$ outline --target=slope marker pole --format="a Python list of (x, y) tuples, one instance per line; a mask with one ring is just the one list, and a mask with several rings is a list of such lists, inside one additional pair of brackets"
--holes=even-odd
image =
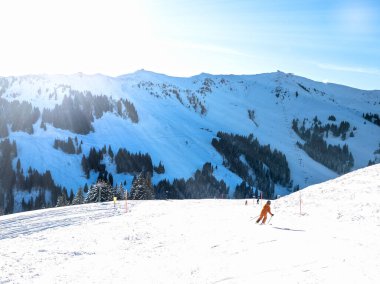
[(126, 191), (125, 194), (125, 202), (126, 214), (128, 211), (128, 191)]

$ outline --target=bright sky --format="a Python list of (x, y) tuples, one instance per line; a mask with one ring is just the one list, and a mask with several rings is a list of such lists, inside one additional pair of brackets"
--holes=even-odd
[(82, 72), (90, 74), (99, 73), (114, 76), (134, 72), (140, 68), (175, 76), (189, 76), (204, 72), (216, 74), (254, 74), (279, 70), (296, 74), (320, 81), (339, 83), (365, 89), (380, 89), (380, 0), (274, 0), (268, 1), (252, 0), (82, 0), (1, 0), (0, 5), (0, 76), (49, 73), (68, 74)]

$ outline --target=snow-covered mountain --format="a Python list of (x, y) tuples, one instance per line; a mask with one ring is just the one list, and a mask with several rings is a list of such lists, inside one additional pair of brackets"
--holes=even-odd
[(112, 202), (80, 205), (18, 213), (0, 217), (0, 283), (126, 283), (220, 283), (377, 283), (380, 278), (380, 183), (380, 165), (374, 165), (313, 186), (273, 201), (271, 205), (273, 216), (268, 225), (261, 226), (254, 223), (263, 205), (250, 200), (246, 207), (243, 200), (231, 200), (211, 199), (205, 200), (129, 201), (127, 209), (125, 201), (117, 201), (115, 208)]
[[(163, 165), (165, 171), (153, 171), (152, 182), (156, 184), (164, 179), (189, 178), (207, 162), (211, 163), (215, 179), (226, 181), (231, 196), (243, 179), (255, 190), (258, 186), (260, 173), (252, 166), (256, 161), (265, 178), (266, 186), (274, 188), (272, 196), (288, 194), (295, 189), (328, 180), (346, 172), (367, 166), (369, 162), (379, 163), (380, 134), (379, 119), (380, 91), (365, 91), (339, 85), (316, 82), (305, 78), (281, 72), (256, 75), (220, 75), (202, 74), (188, 78), (177, 78), (142, 70), (135, 73), (114, 78), (101, 75), (47, 75), (0, 78), (0, 101), (3, 114), (0, 113), (0, 141), (15, 141), (17, 152), (10, 156), (15, 174), (21, 172), (26, 176), (35, 170), (42, 175), (48, 171), (55, 184), (75, 191), (86, 184), (94, 183), (100, 172), (90, 167), (87, 173), (83, 166), (83, 156), (88, 158), (92, 148), (98, 150), (111, 148), (114, 155), (122, 148), (133, 154), (148, 154), (154, 168)], [(251, 133), (253, 138), (245, 144), (252, 148), (252, 140), (256, 139), (263, 148), (249, 158), (242, 146), (236, 151), (218, 150), (214, 142), (223, 140), (218, 133), (248, 137)], [(130, 187), (134, 172), (120, 169), (107, 150), (101, 162), (103, 169), (112, 174), (115, 184), (124, 183)], [(271, 154), (275, 150), (285, 156), (278, 170), (266, 160), (251, 161), (266, 151), (265, 145), (270, 145)], [(22, 197), (25, 201), (37, 195), (37, 190), (19, 190), (16, 182), (11, 186), (15, 199), (14, 211), (20, 211)], [(326, 150), (314, 145), (309, 132), (318, 134), (334, 155), (327, 153), (334, 161), (326, 161)], [(55, 143), (68, 141), (70, 137), (74, 142), (75, 154), (62, 151), (62, 147), (54, 147)], [(335, 158), (342, 155), (346, 157), (334, 169)], [(278, 173), (282, 177), (275, 178), (276, 172), (288, 167), (289, 173)], [(0, 200), (5, 205), (8, 194)], [(232, 139), (230, 146), (236, 145), (236, 141)], [(245, 172), (238, 169), (247, 166)], [(334, 146), (339, 148), (336, 152)]]

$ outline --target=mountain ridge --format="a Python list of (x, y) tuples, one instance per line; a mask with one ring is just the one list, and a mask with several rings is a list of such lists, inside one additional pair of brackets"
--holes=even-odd
[[(378, 161), (376, 152), (379, 148), (380, 138), (379, 126), (363, 118), (364, 114), (376, 114), (380, 100), (380, 91), (366, 91), (340, 85), (320, 83), (300, 76), (278, 72), (253, 75), (212, 75), (204, 73), (190, 77), (174, 77), (143, 70), (113, 78), (99, 74), (89, 75), (82, 74), (0, 78), (0, 97), (4, 107), (11, 108), (12, 102), (24, 102), (39, 110), (39, 114), (28, 133), (15, 127), (16, 123), (7, 117), (0, 117), (10, 134), (1, 138), (17, 142), (17, 153), (25, 174), (30, 166), (42, 173), (49, 170), (55, 182), (75, 192), (78, 187), (95, 182), (98, 174), (92, 170), (87, 180), (81, 166), (82, 155), (88, 155), (92, 146), (99, 150), (105, 146), (111, 146), (115, 153), (124, 148), (132, 153), (149, 153), (155, 166), (162, 162), (165, 168), (165, 174), (154, 173), (152, 179), (155, 185), (162, 179), (189, 178), (206, 163), (210, 162), (214, 168), (213, 173), (218, 180), (224, 180), (230, 188), (230, 197), (242, 180), (242, 175), (232, 170), (232, 165), (225, 154), (217, 151), (211, 144), (219, 132), (247, 136), (251, 134), (263, 145), (270, 145), (271, 152), (275, 149), (286, 155), (293, 185), (290, 189), (274, 183), (275, 195), (283, 195), (292, 192), (297, 184), (300, 188), (336, 177), (338, 174), (310, 157), (306, 152), (307, 146), (302, 149), (295, 143), (307, 143), (292, 128), (292, 122), (298, 118), (298, 127), (316, 127), (327, 144), (341, 147), (347, 144), (354, 161), (353, 170), (366, 166), (369, 160)], [(83, 142), (81, 155), (69, 155), (53, 148), (54, 140), (66, 140), (71, 137)], [(115, 164), (108, 155), (102, 162), (109, 173), (113, 174), (115, 183), (126, 182), (127, 188), (131, 185), (133, 173), (117, 173)], [(73, 119), (72, 125), (78, 125), (80, 120), (74, 118), (78, 113), (82, 116), (87, 106), (90, 113), (86, 116), (90, 127), (88, 132), (78, 133), (67, 127), (67, 121)], [(342, 136), (336, 136), (324, 128), (334, 124), (338, 128), (344, 121), (349, 123), (349, 131)], [(246, 159), (248, 154), (240, 152), (239, 165), (248, 165)], [(252, 188), (258, 173), (251, 167)], [(48, 109), (53, 117), (61, 115), (60, 120), (47, 119)], [(12, 159), (12, 166), (15, 172), (17, 159)], [(61, 114), (72, 105), (68, 114)]]

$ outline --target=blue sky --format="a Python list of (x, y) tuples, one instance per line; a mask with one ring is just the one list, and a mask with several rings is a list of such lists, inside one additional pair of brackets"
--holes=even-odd
[(57, 1), (51, 0), (6, 0), (0, 2), (0, 10), (7, 11), (0, 19), (0, 31), (2, 38), (0, 49), (0, 76), (36, 73), (101, 73), (114, 76), (144, 69), (176, 76), (189, 76), (204, 72), (216, 74), (253, 74), (280, 70), (320, 81), (339, 83), (365, 89), (380, 89), (380, 0), (345, 1), (285, 0), (237, 0), (233, 1), (217, 0), (210, 1), (158, 0)]

